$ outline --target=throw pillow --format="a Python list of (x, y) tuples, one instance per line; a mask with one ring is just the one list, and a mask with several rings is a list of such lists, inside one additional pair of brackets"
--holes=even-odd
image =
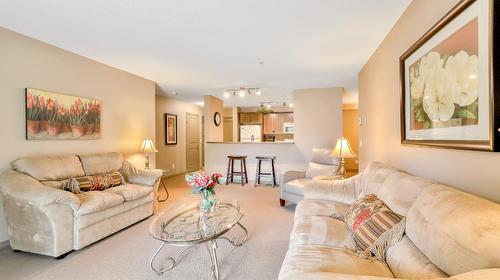
[(394, 212), (381, 200), (375, 195), (371, 194), (362, 197), (353, 204), (346, 213), (344, 218), (346, 223), (353, 235), (356, 245), (356, 249), (360, 255), (369, 256), (373, 254), (380, 260), (385, 261), (385, 254), (388, 248), (400, 241), (403, 236), (405, 228), (405, 217), (401, 216)]
[(120, 185), (125, 182), (122, 176), (117, 170), (113, 172), (109, 173), (90, 176), (86, 176), (74, 178), (70, 178), (64, 185), (64, 190), (67, 190), (77, 194), (81, 192), (92, 191), (101, 191), (106, 189), (112, 187)]

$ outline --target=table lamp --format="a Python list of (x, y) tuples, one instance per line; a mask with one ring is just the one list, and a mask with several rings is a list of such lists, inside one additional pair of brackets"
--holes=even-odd
[(332, 153), (332, 155), (336, 157), (341, 159), (340, 167), (338, 172), (337, 174), (341, 176), (343, 178), (345, 178), (346, 171), (345, 166), (345, 158), (353, 158), (357, 155), (353, 152), (348, 140), (346, 138), (342, 137), (337, 141), (335, 148)]
[(144, 139), (142, 144), (141, 151), (141, 152), (145, 153), (146, 160), (145, 163), (145, 169), (150, 169), (149, 162), (150, 153), (157, 152), (159, 151), (155, 148), (153, 141), (150, 139)]

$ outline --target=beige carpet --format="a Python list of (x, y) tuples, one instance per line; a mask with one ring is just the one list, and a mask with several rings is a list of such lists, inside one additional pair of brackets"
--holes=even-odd
[[(161, 243), (148, 235), (148, 227), (154, 216), (81, 250), (73, 252), (64, 259), (58, 261), (52, 258), (26, 253), (13, 253), (9, 247), (0, 250), (0, 279), (187, 279), (211, 279), (210, 260), (207, 247), (203, 245), (199, 246), (188, 252), (174, 269), (162, 275), (155, 274), (149, 267), (149, 259)], [(234, 247), (224, 240), (218, 241), (219, 247), (218, 253), (221, 279), (276, 279), (288, 246), (289, 236), (293, 222), (294, 205), (281, 208), (279, 204), (279, 188), (255, 187), (250, 183), (244, 187), (234, 184), (227, 186), (218, 186), (217, 197), (222, 200), (237, 199), (245, 216), (241, 221), (251, 233), (248, 242), (242, 247)], [(169, 200), (160, 206), (166, 210), (171, 205), (191, 195), (188, 187), (183, 184), (183, 176), (176, 176), (168, 180), (168, 187), (171, 195)], [(163, 252), (162, 256), (173, 255), (180, 249), (168, 246)], [(232, 230), (239, 234), (238, 229)]]

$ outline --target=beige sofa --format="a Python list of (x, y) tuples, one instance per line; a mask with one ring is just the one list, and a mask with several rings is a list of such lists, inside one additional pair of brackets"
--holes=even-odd
[[(345, 180), (312, 182), (305, 187), (305, 197), (296, 207), (289, 247), (279, 275), (280, 280), (299, 279), (377, 280), (388, 279), (457, 279), (500, 280), (500, 205), (450, 187), (404, 173), (393, 168), (379, 163), (371, 163), (363, 173)], [(345, 223), (341, 219), (348, 207), (357, 199), (366, 194), (375, 194), (381, 199), (394, 211), (407, 218), (405, 234), (402, 240), (388, 249), (385, 262), (360, 257), (351, 251), (355, 246), (353, 238)]]
[[(77, 155), (21, 158), (11, 163), (12, 169), (4, 172), (0, 175), (0, 184), (11, 249), (56, 257), (61, 257), (70, 251), (80, 249), (117, 231), (133, 224), (153, 214), (157, 189), (161, 172), (139, 170), (123, 159), (120, 153), (106, 153), (91, 155)], [(76, 194), (62, 189), (62, 184), (69, 178), (106, 173), (119, 170), (126, 180), (126, 184), (110, 188), (103, 191), (93, 191)]]

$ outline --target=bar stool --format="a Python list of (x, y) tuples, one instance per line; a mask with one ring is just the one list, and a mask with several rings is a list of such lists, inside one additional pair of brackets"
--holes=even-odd
[[(272, 184), (273, 188), (277, 185), (275, 172), (274, 161), (276, 158), (276, 156), (264, 155), (258, 155), (260, 156), (256, 156), (257, 162), (256, 178), (255, 182), (254, 187), (258, 184), (260, 184), (261, 178), (262, 177), (271, 177), (272, 175)], [(271, 169), (269, 173), (262, 172), (261, 166), (263, 161), (266, 162), (267, 160), (270, 164)]]
[[(232, 155), (228, 156), (228, 165), (227, 174), (226, 185), (229, 184), (229, 181), (234, 182), (234, 176), (237, 175), (241, 176), (241, 184), (243, 187), (245, 183), (248, 183), (248, 178), (247, 174), (246, 161), (247, 156), (237, 156)], [(240, 171), (234, 171), (234, 161), (239, 159), (240, 163)]]

